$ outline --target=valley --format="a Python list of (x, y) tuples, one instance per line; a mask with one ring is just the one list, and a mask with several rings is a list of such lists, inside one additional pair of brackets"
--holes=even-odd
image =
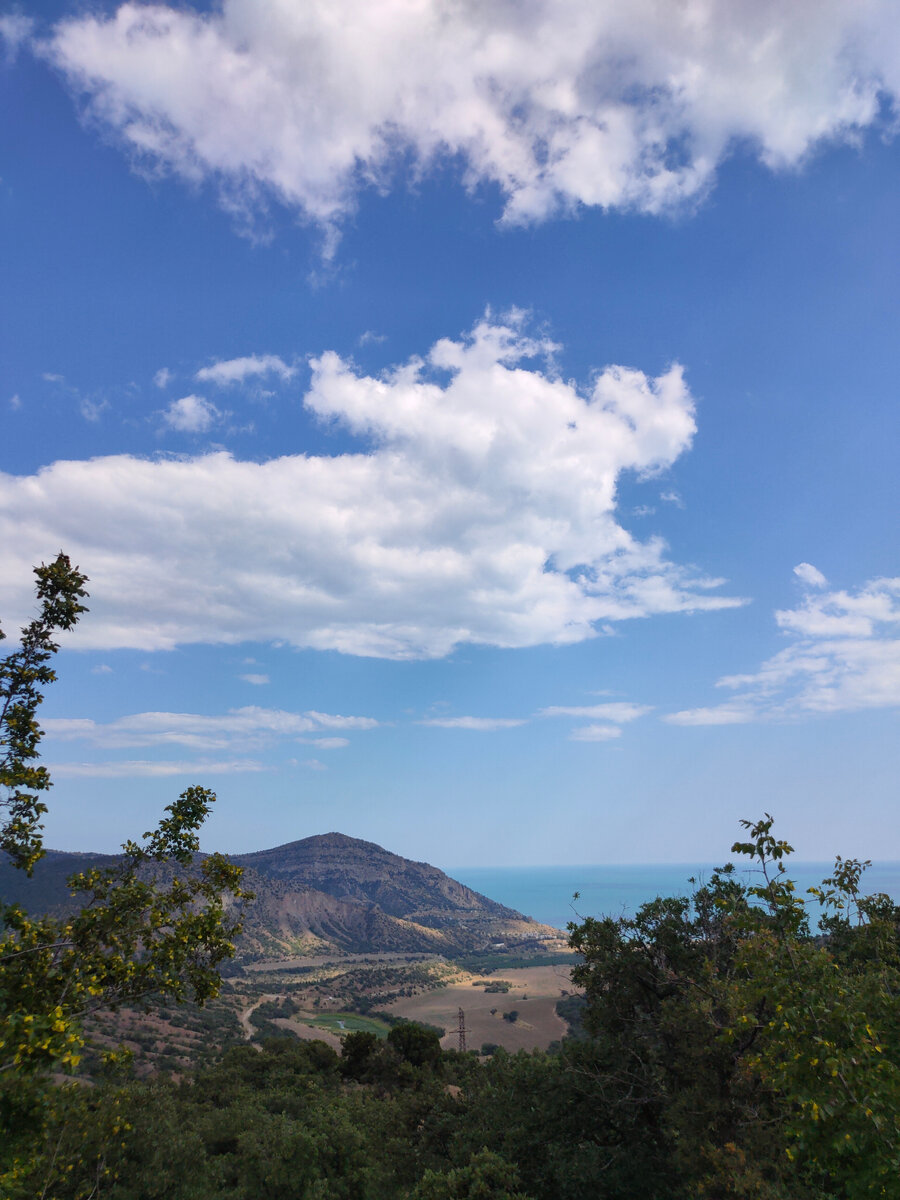
[[(368, 842), (331, 832), (263, 851), (229, 856), (244, 871), (243, 885), (255, 895), (242, 909), (243, 929), (232, 960), (224, 965), (221, 992), (204, 1006), (148, 1003), (146, 1007), (93, 1013), (86, 1022), (93, 1048), (84, 1058), (84, 1075), (98, 1071), (101, 1052), (122, 1045), (131, 1053), (137, 1074), (178, 1073), (216, 1061), (229, 1046), (249, 1042), (260, 1047), (269, 1037), (320, 1039), (337, 1050), (345, 1033), (366, 1030), (384, 1038), (395, 1023), (412, 1020), (439, 1029), (443, 1048), (458, 1047), (458, 1011), (465, 1013), (468, 1049), (540, 1050), (565, 1037), (568, 1026), (556, 1010), (558, 1002), (574, 991), (568, 975), (577, 958), (568, 949), (565, 934), (470, 889), (429, 864), (411, 861)], [(63, 916), (80, 902), (67, 888), (66, 878), (93, 865), (115, 870), (116, 856), (48, 852), (30, 879), (0, 864), (0, 895), (30, 910)]]
[[(133, 1055), (135, 1070), (141, 1077), (161, 1071), (181, 1073), (196, 1065), (215, 1061), (230, 1046), (246, 1042), (260, 1046), (272, 1036), (322, 1041), (338, 1051), (345, 1033), (368, 1030), (382, 1039), (398, 1021), (413, 1021), (438, 1029), (444, 1050), (458, 1047), (458, 1010), (464, 1010), (468, 1050), (503, 1048), (509, 1051), (544, 1049), (566, 1036), (570, 1027), (557, 1012), (558, 1002), (578, 992), (568, 977), (577, 956), (561, 952), (554, 956), (508, 957), (508, 967), (472, 970), (462, 962), (427, 956), (403, 956), (393, 953), (331, 958), (274, 960), (231, 967), (218, 996), (201, 1009), (193, 1005), (149, 1005), (147, 1011), (132, 1009), (97, 1013), (87, 1022), (95, 1051), (123, 1046)], [(90, 1054), (85, 1065), (89, 1075), (96, 1064)]]

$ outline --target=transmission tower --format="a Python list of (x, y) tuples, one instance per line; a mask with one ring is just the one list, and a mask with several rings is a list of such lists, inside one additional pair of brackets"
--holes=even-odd
[(458, 1048), (460, 1053), (466, 1053), (467, 1048), (466, 1043), (466, 1033), (468, 1032), (465, 1026), (465, 1019), (464, 1012), (461, 1007), (458, 1010)]

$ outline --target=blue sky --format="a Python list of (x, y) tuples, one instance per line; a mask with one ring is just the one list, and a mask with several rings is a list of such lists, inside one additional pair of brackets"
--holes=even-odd
[(180, 789), (199, 782), (219, 793), (205, 846), (245, 851), (335, 829), (441, 865), (715, 860), (726, 854), (740, 818), (770, 811), (804, 857), (900, 858), (896, 800), (900, 651), (897, 506), (900, 251), (897, 29), (892, 4), (679, 2), (459, 6), (227, 0), (223, 5), (30, 4), (0, 14), (2, 274), (0, 321), (0, 616), (8, 633), (29, 617), (30, 566), (64, 548), (91, 578), (91, 611), (61, 652), (60, 677), (41, 710), (54, 782), (46, 840), (63, 849), (109, 849), (146, 827)]

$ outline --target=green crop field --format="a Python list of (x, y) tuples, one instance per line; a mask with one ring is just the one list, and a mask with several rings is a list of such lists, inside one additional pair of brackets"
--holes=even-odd
[(338, 1035), (348, 1032), (371, 1032), (382, 1038), (386, 1037), (390, 1027), (386, 1022), (373, 1018), (347, 1012), (318, 1014), (311, 1020), (305, 1017), (301, 1018), (305, 1023), (326, 1029)]

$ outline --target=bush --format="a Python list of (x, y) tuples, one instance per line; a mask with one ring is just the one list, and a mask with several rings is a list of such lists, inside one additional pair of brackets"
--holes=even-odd
[(408, 1021), (391, 1029), (387, 1037), (387, 1042), (401, 1057), (415, 1067), (434, 1066), (441, 1061), (442, 1055), (439, 1037), (435, 1031)]

